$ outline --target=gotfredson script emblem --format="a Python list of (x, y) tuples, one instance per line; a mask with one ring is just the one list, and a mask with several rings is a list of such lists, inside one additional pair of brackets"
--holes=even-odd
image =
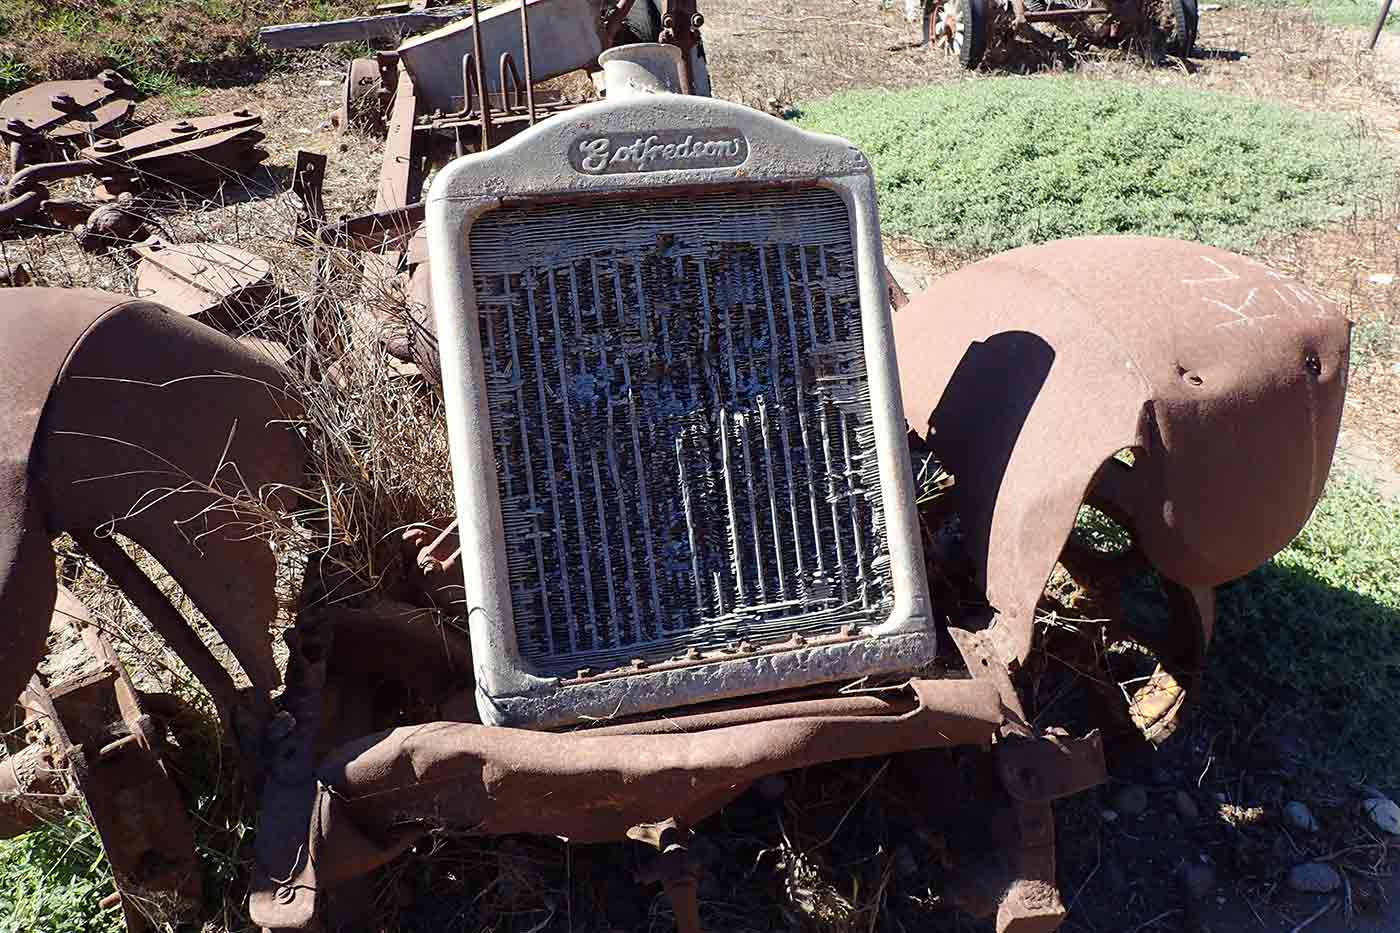
[(570, 147), (570, 160), (575, 169), (586, 174), (597, 175), (674, 170), (688, 170), (739, 166), (747, 160), (749, 151), (748, 141), (738, 129), (718, 128), (702, 130), (661, 130), (653, 132), (600, 134), (578, 138)]

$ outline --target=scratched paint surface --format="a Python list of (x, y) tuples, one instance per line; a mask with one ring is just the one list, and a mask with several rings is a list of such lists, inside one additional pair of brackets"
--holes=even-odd
[(755, 645), (826, 634), (885, 617), (892, 597), (863, 351), (856, 271), (847, 209), (835, 192), (815, 189), (496, 210), (473, 225), (470, 242), (517, 638), (523, 658), (540, 674), (569, 674), (748, 641)]

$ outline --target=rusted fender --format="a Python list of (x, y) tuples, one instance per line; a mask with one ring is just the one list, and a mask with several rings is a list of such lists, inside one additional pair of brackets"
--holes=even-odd
[[(894, 317), (904, 407), (911, 431), (925, 435), (954, 475), (964, 536), (1000, 622), (996, 627), (998, 651), (1006, 661), (1023, 660), (1030, 647), (1034, 606), (1086, 497), (1128, 526), (1141, 553), (1164, 576), (1206, 599), (1212, 586), (1245, 574), (1284, 547), (1304, 524), (1321, 493), (1335, 447), (1347, 377), (1349, 323), (1300, 284), (1250, 259), (1200, 244), (1153, 238), (1095, 237), (1022, 248), (970, 265), (939, 280)], [(1112, 459), (1125, 448), (1133, 453), (1132, 467)]]
[(7, 289), (0, 311), (0, 567), (0, 702), (13, 701), (41, 657), (55, 595), (51, 538), (63, 531), (115, 530), (142, 545), (173, 576), (220, 633), (255, 688), (267, 692), (279, 682), (267, 629), (276, 612), (274, 555), (250, 525), (257, 517), (228, 505), (218, 492), (266, 495), (269, 506), (290, 504), (278, 491), (301, 486), (306, 452), (293, 425), (301, 411), (281, 367), (219, 332), (154, 304), (91, 289)]
[[(1002, 720), (1002, 707), (993, 685), (967, 680), (915, 681), (907, 689), (913, 709), (894, 715), (805, 716), (673, 734), (559, 734), (455, 722), (436, 722), (398, 728), (347, 743), (329, 754), (320, 765), (318, 801), (304, 857), (295, 865), (263, 867), (292, 887), (320, 888), (375, 869), (431, 828), (451, 827), (483, 835), (526, 833), (562, 836), (579, 843), (621, 841), (631, 826), (675, 817), (689, 825), (718, 810), (762, 776), (824, 762), (933, 747), (989, 743)], [(259, 903), (254, 921), (273, 927), (303, 922), (306, 916), (291, 910), (281, 916), (275, 897)]]

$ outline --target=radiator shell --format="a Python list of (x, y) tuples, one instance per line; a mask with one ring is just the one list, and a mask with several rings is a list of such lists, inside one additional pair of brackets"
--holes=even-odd
[[(732, 103), (670, 94), (590, 105), (553, 118), (494, 150), (454, 161), (437, 176), (428, 198), (428, 229), (478, 703), (485, 722), (540, 728), (921, 667), (935, 654), (885, 289), (872, 181), (867, 160), (845, 141), (804, 131)], [(764, 489), (781, 457), (751, 466), (764, 434), (755, 425), (755, 397), (767, 396), (767, 414), (803, 420), (806, 457), (792, 487), (815, 494), (787, 519)], [(623, 344), (655, 363), (669, 386), (699, 358), (710, 378), (671, 399), (717, 401), (688, 422), (664, 406), (637, 403), (648, 378), (628, 372), (602, 392), (612, 402), (599, 408), (594, 395), (600, 363), (613, 374)], [(697, 520), (672, 521), (657, 503), (639, 506), (646, 481), (689, 483), (691, 469), (710, 471), (709, 495), (694, 505), (728, 514), (708, 547), (676, 540)], [(674, 287), (707, 335), (666, 364), (657, 325), (685, 320), (686, 309), (649, 307)], [(734, 308), (783, 309), (793, 337), (766, 349), (753, 339), (764, 327), (733, 328)], [(661, 552), (697, 561), (694, 600), (681, 592), (679, 566), (658, 561)], [(764, 352), (793, 363), (766, 384), (757, 371)], [(792, 576), (807, 541), (805, 580), (833, 581), (816, 590)], [(653, 582), (659, 565), (676, 586), (665, 593)], [(675, 439), (680, 460), (670, 465), (658, 453)], [(864, 443), (866, 458), (842, 463), (842, 455)], [(599, 563), (585, 587), (579, 571), (596, 557)], [(603, 543), (594, 553), (584, 529)], [(656, 248), (635, 241), (655, 234)]]

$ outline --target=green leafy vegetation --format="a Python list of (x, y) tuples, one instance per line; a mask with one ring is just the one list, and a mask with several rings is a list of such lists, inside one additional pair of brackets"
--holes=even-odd
[(1264, 719), (1303, 726), (1298, 730), (1328, 750), (1367, 768), (1373, 781), (1400, 780), (1400, 761), (1393, 750), (1400, 744), (1400, 637), (1400, 503), (1382, 496), (1363, 480), (1334, 475), (1312, 518), (1294, 542), (1267, 565), (1220, 591), (1216, 632), (1207, 673), (1207, 703), (1221, 713), (1240, 716), (1242, 722), (1256, 723)]
[[(0, 933), (121, 933), (125, 928), (121, 905), (101, 909), (100, 901), (114, 891), (111, 873), (94, 826), (85, 811), (76, 810), (13, 839), (0, 840)], [(206, 899), (225, 904), (226, 917), (231, 905), (242, 903), (246, 867), (241, 849), (252, 832), (241, 811), (241, 801), (220, 741), (218, 726), (210, 719), (187, 719), (175, 724), (171, 741), (165, 745), (164, 763), (187, 798)], [(205, 701), (202, 696), (188, 698), (197, 705)]]
[(0, 841), (0, 933), (118, 933), (125, 928), (120, 906), (101, 909), (98, 903), (114, 889), (95, 829), (84, 814), (75, 814), (10, 840)]
[(0, 52), (0, 95), (8, 95), (16, 92), (29, 83), (28, 68), (23, 62), (18, 60), (7, 53)]
[[(1400, 780), (1400, 761), (1393, 753), (1400, 740), (1400, 722), (1393, 713), (1400, 705), (1400, 578), (1396, 564), (1400, 549), (1400, 502), (1383, 497), (1367, 481), (1335, 472), (1316, 510), (1298, 537), (1262, 568), (1217, 590), (1217, 616), (1200, 708), (1206, 715), (1244, 724), (1246, 732), (1262, 721), (1319, 743), (1318, 751), (1338, 756), (1332, 764), (1365, 769), (1371, 779), (1381, 783)], [(1148, 629), (1167, 623), (1166, 601), (1152, 573), (1128, 581), (1124, 591), (1126, 610)], [(1122, 529), (1100, 513), (1083, 508), (1075, 532), (1081, 541), (1100, 550), (1113, 551), (1129, 543)]]
[(1306, 113), (1259, 100), (1105, 80), (1040, 76), (1032, 80), (1012, 78), (949, 82), (903, 92), (857, 90), (803, 106), (796, 120), (802, 126), (847, 137), (873, 162), (884, 232), (975, 254), (1064, 237), (1097, 234), (1139, 234), (1179, 237), (1239, 249), (1268, 234), (1309, 226), (1360, 211), (1393, 177), (1393, 169), (1376, 141), (1362, 141), (1343, 118)]
[(275, 52), (257, 43), (257, 28), (283, 22), (312, 21), (364, 14), (373, 8), (373, 0), (186, 0), (174, 6), (153, 0), (0, 0), (0, 92), (9, 93), (36, 80), (89, 77), (104, 68), (117, 68), (127, 74), (145, 95), (179, 93), (192, 84), (214, 84), (241, 81), (289, 58), (288, 54)]
[[(1246, 5), (1262, 8), (1304, 8), (1314, 13), (1319, 19), (1335, 25), (1347, 27), (1364, 27), (1368, 30), (1373, 26), (1378, 10), (1378, 4), (1369, 0), (1244, 0)], [(1400, 32), (1400, 7), (1396, 7), (1388, 17), (1385, 28), (1386, 32)]]

